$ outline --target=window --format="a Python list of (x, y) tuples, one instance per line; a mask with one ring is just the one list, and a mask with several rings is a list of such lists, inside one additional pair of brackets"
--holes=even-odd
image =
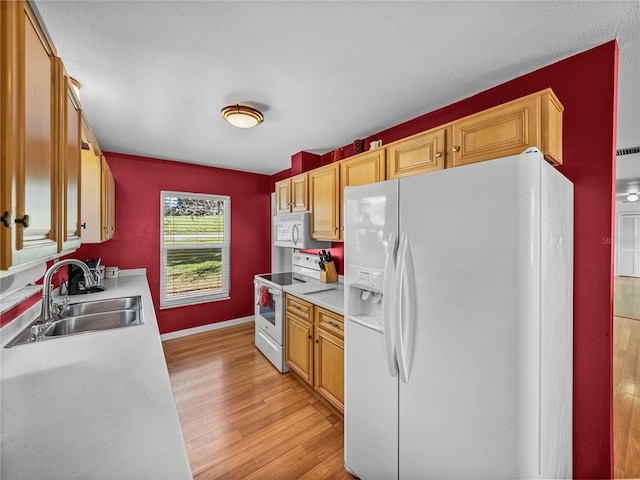
[(161, 308), (193, 304), (229, 298), (230, 246), (230, 197), (225, 196), (161, 191), (161, 295), (160, 304)]

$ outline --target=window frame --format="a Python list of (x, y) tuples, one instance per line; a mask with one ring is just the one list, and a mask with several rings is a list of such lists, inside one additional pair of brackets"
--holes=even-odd
[[(173, 191), (161, 190), (160, 195), (160, 303), (160, 309), (165, 309), (205, 303), (231, 299), (230, 276), (231, 236), (231, 197), (223, 195)], [(192, 245), (165, 245), (164, 221), (165, 197), (175, 197), (201, 199), (224, 202), (223, 233), (223, 243), (200, 243)], [(172, 298), (167, 298), (167, 252), (171, 250), (206, 249), (220, 248), (222, 252), (222, 266), (221, 270), (222, 284), (221, 291), (214, 293), (191, 293)]]

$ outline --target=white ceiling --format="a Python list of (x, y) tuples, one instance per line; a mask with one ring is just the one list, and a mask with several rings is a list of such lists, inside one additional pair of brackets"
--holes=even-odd
[[(39, 1), (34, 2), (69, 73), (82, 84), (81, 95), (85, 113), (103, 150), (271, 174), (290, 167), (291, 155), (303, 150), (321, 154), (512, 79), (616, 38), (620, 45), (617, 148), (640, 147), (640, 1), (352, 1), (346, 2), (272, 1)], [(246, 102), (258, 107), (265, 115), (264, 124), (252, 129), (236, 129), (223, 121), (219, 113), (224, 104)], [(622, 169), (629, 178), (640, 178), (640, 153), (624, 157)]]

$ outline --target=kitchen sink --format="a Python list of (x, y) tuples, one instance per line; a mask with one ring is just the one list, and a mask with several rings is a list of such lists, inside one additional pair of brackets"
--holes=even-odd
[[(10, 342), (4, 347), (8, 348), (19, 345), (35, 343), (48, 340), (86, 333), (103, 331), (144, 324), (144, 320), (141, 311), (141, 296), (132, 296), (112, 299), (88, 301), (70, 304), (62, 308), (57, 317), (45, 325), (41, 325), (39, 317), (24, 329)], [(32, 328), (39, 329), (39, 335), (35, 334)]]
[(42, 334), (46, 337), (53, 337), (71, 335), (92, 331), (105, 330), (134, 325), (138, 325), (142, 323), (141, 318), (136, 310), (117, 310), (108, 312), (94, 313), (66, 318), (52, 322), (49, 326), (44, 328)]
[(57, 317), (73, 317), (99, 313), (123, 310), (136, 309), (141, 301), (141, 296), (135, 296), (133, 297), (125, 297), (110, 299), (89, 301), (71, 304), (68, 305), (60, 310)]

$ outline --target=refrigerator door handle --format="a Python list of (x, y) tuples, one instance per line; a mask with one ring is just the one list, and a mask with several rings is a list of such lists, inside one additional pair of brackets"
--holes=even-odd
[(384, 269), (385, 274), (383, 284), (383, 314), (384, 342), (387, 364), (389, 372), (392, 377), (396, 376), (398, 372), (395, 343), (395, 331), (392, 320), (392, 316), (396, 311), (395, 304), (396, 296), (392, 293), (396, 272), (395, 258), (396, 242), (396, 234), (392, 232), (389, 236), (386, 251)]
[(396, 312), (396, 344), (398, 368), (400, 374), (400, 378), (404, 383), (408, 383), (413, 353), (415, 321), (415, 279), (408, 237), (406, 234), (402, 234), (399, 246), (396, 279), (397, 292), (396, 299), (397, 303)]

